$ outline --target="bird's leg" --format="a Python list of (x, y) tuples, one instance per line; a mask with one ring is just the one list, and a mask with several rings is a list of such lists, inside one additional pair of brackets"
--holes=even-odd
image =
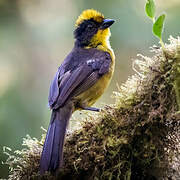
[(89, 107), (82, 107), (81, 106), (82, 110), (87, 110), (91, 111), (100, 112), (100, 109), (99, 108)]

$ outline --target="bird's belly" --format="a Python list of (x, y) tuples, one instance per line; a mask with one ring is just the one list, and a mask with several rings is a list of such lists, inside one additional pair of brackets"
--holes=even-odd
[[(78, 101), (79, 106), (84, 107), (89, 107), (96, 102), (99, 97), (103, 94), (105, 90), (108, 86), (110, 82), (112, 76), (112, 72), (110, 72), (106, 74), (101, 77), (96, 83), (97, 84), (95, 84), (87, 90), (78, 96), (76, 98), (77, 103)], [(79, 109), (79, 107), (76, 108)]]

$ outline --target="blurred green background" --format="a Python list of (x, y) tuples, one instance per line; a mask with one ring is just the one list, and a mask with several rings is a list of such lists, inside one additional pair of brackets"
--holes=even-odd
[[(93, 8), (98, 10), (103, 13), (106, 17), (115, 19), (116, 23), (111, 27), (111, 43), (116, 55), (116, 66), (115, 73), (110, 86), (106, 92), (96, 105), (101, 107), (105, 103), (113, 103), (111, 96), (112, 92), (117, 90), (116, 83), (120, 84), (126, 80), (133, 72), (131, 67), (132, 62), (132, 58), (136, 58), (136, 53), (142, 53), (146, 55), (150, 55), (148, 48), (154, 44), (158, 45), (158, 39), (152, 35), (152, 23), (146, 16), (144, 10), (145, 0), (93, 0), (89, 1), (85, 0), (55, 0), (51, 1), (47, 0), (0, 0), (0, 161), (5, 161), (7, 156), (2, 153), (3, 146), (8, 146), (14, 150), (22, 148), (22, 138), (29, 134), (30, 136), (40, 138), (42, 133), (41, 126), (47, 128), (49, 122), (50, 112), (47, 99), (50, 83), (58, 67), (65, 57), (73, 47), (73, 33), (75, 21), (82, 10), (89, 8)], [(158, 14), (165, 11), (167, 15), (165, 22), (165, 31), (163, 35), (164, 42), (168, 42), (168, 36), (172, 35), (175, 37), (180, 35), (180, 0), (156, 0)], [(0, 165), (0, 178), (7, 178), (8, 167), (4, 165)], [(70, 128), (77, 126), (77, 122), (73, 119)], [(78, 111), (75, 116), (79, 119), (83, 118)]]

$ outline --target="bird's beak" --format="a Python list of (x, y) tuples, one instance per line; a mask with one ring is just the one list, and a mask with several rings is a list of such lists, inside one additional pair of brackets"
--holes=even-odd
[(104, 19), (102, 25), (101, 24), (100, 29), (105, 29), (110, 27), (115, 21), (116, 20), (110, 19)]

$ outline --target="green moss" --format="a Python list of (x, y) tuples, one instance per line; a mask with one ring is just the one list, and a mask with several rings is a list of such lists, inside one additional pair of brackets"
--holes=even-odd
[(161, 49), (153, 48), (152, 50), (155, 55), (151, 58), (140, 55), (138, 57), (139, 59), (134, 61), (133, 68), (137, 73), (131, 77), (123, 84), (119, 88), (119, 92), (114, 92), (114, 96), (116, 103), (112, 105), (105, 106), (96, 118), (89, 116), (80, 129), (75, 131), (71, 134), (67, 135), (64, 151), (64, 168), (60, 170), (55, 176), (48, 174), (41, 176), (39, 174), (39, 162), (44, 136), (40, 142), (36, 139), (26, 138), (24, 142), (26, 149), (16, 152), (15, 156), (9, 155), (7, 162), (12, 169), (8, 179), (73, 179), (77, 180), (90, 179), (107, 179), (112, 180), (116, 179), (125, 180), (157, 179), (166, 178), (178, 179), (180, 176), (178, 169), (180, 165), (179, 161), (180, 157), (178, 153), (180, 145), (179, 137), (180, 125), (179, 105), (180, 87), (179, 63), (180, 59), (179, 47), (180, 39), (174, 39), (170, 37), (170, 44), (165, 46), (166, 51), (163, 53)]
[(176, 54), (175, 56), (176, 62), (174, 66), (174, 78), (175, 76), (174, 81), (174, 88), (176, 93), (176, 97), (179, 109), (180, 112), (180, 44), (179, 44), (176, 49)]

